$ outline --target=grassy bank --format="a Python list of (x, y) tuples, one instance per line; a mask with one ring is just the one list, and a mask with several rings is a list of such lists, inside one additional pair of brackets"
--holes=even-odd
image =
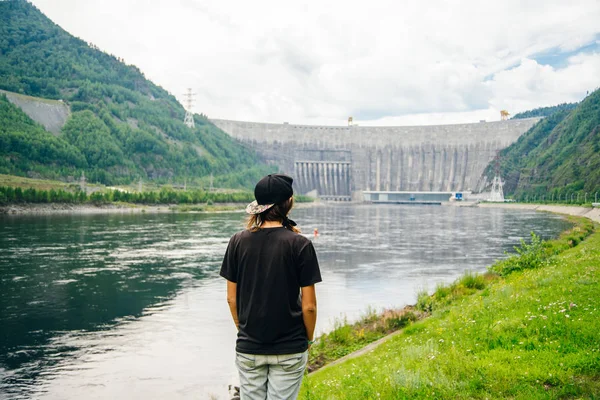
[[(600, 395), (600, 233), (593, 233), (593, 224), (590, 220), (572, 219), (577, 225), (556, 240), (545, 242), (534, 240), (518, 247), (520, 253), (496, 264), (484, 275), (467, 274), (452, 285), (439, 287), (434, 295), (420, 294), (416, 311), (430, 313), (430, 317), (411, 323), (400, 333), (366, 354), (317, 371), (304, 380), (301, 399), (438, 398), (516, 398), (525, 399), (548, 398), (595, 398)], [(349, 331), (345, 338), (359, 337), (354, 330), (339, 326)], [(311, 349), (311, 353), (320, 351), (319, 344)], [(333, 332), (322, 339), (331, 341)]]

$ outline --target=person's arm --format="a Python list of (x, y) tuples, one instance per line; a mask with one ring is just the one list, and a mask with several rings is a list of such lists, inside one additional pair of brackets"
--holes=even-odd
[(234, 323), (237, 329), (239, 330), (239, 324), (237, 308), (236, 297), (237, 287), (237, 283), (227, 280), (227, 300)]
[(315, 285), (309, 285), (311, 286), (302, 287), (301, 289), (302, 301), (301, 299), (303, 321), (305, 326), (308, 338), (309, 342), (310, 341), (314, 340), (314, 334), (317, 316), (317, 302), (316, 298)]

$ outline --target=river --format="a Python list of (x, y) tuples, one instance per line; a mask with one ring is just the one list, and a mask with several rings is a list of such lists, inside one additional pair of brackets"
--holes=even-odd
[[(224, 398), (226, 384), (235, 382), (234, 353), (235, 331), (225, 299), (225, 281), (217, 275), (229, 237), (242, 227), (244, 215), (237, 213), (199, 214), (188, 213), (138, 214), (0, 216), (0, 398), (79, 399), (133, 398), (156, 399)], [(354, 320), (370, 308), (399, 307), (414, 303), (419, 290), (433, 290), (438, 283), (452, 281), (466, 270), (481, 271), (533, 231), (544, 237), (554, 236), (571, 225), (558, 216), (530, 211), (484, 208), (381, 205), (328, 205), (294, 209), (291, 215), (311, 240), (314, 227), (321, 233), (314, 241), (324, 281), (317, 285), (318, 311), (317, 331), (328, 331), (337, 319)]]

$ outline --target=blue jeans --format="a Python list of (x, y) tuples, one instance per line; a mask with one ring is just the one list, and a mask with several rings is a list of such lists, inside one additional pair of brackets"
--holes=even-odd
[(255, 355), (236, 352), (236, 365), (239, 372), (240, 380), (240, 388), (241, 400), (288, 400), (297, 398), (305, 369), (308, 359), (308, 351), (301, 353), (281, 355)]

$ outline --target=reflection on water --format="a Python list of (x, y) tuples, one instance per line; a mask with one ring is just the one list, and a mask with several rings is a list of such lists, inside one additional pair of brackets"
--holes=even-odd
[[(210, 394), (222, 394), (224, 386), (234, 380), (233, 351), (235, 333), (225, 301), (224, 283), (217, 274), (229, 236), (241, 228), (243, 215), (234, 213), (224, 214), (163, 214), (40, 216), (0, 217), (0, 392), (15, 398), (81, 399), (99, 398), (204, 398)], [(481, 271), (533, 230), (544, 236), (554, 235), (569, 225), (555, 216), (512, 210), (447, 207), (379, 206), (325, 206), (294, 210), (293, 216), (308, 233), (317, 227), (321, 235), (315, 239), (324, 281), (318, 285), (319, 311), (318, 330), (328, 330), (334, 318), (345, 315), (351, 320), (371, 306), (377, 308), (413, 303), (418, 290), (453, 280), (465, 270)]]

